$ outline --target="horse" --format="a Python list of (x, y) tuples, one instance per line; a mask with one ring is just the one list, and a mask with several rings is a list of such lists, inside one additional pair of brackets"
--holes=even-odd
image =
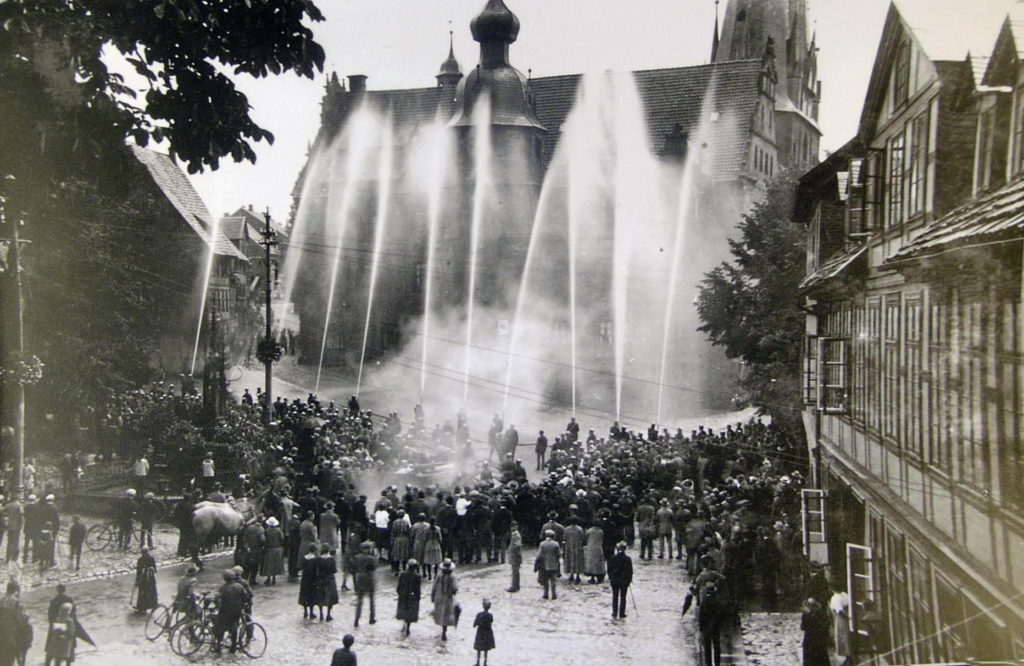
[(257, 498), (241, 498), (237, 501), (221, 502), (204, 501), (194, 504), (191, 519), (194, 538), (191, 550), (193, 563), (202, 570), (203, 566), (198, 554), (213, 544), (217, 539), (236, 536), (244, 525), (252, 519), (259, 519), (261, 515), (261, 501)]

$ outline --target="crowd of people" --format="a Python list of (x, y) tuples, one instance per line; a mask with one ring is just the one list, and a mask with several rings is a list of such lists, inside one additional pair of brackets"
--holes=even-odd
[[(476, 460), (465, 415), (428, 428), (420, 405), (407, 424), (394, 411), (383, 418), (361, 408), (355, 395), (342, 408), (316, 398), (274, 401), (270, 429), (260, 425), (263, 395), (246, 393), (227, 418), (265, 440), (256, 462), (241, 470), (207, 451), (196, 464), (184, 500), (172, 516), (182, 531), (179, 556), (190, 553), (197, 535), (191, 534), (191, 505), (202, 499), (229, 503), (232, 496), (256, 496), (258, 509), (235, 535), (236, 581), (250, 592), (259, 584), (276, 585), (280, 576), (299, 581), (297, 597), (305, 619), (332, 622), (340, 593), (351, 589), (357, 601), (353, 625), (358, 628), (366, 601), (370, 623), (376, 622), (375, 591), (389, 569), (399, 594), (396, 614), (407, 636), (418, 618), (422, 584), (429, 583), (433, 619), (443, 638), (458, 619), (456, 566), (508, 566), (510, 592), (520, 591), (524, 547), (538, 547), (534, 568), (546, 599), (557, 599), (558, 583), (610, 585), (613, 618), (627, 618), (626, 593), (632, 581), (632, 551), (642, 560), (674, 560), (684, 566), (691, 579), (705, 653), (713, 664), (718, 637), (744, 606), (795, 608), (803, 598), (811, 571), (802, 555), (800, 520), (801, 455), (775, 426), (756, 420), (715, 431), (701, 426), (688, 434), (651, 427), (639, 433), (614, 422), (607, 432), (583, 431), (574, 417), (551, 442), (543, 431), (527, 437), (495, 415), (487, 436), (487, 459)], [(131, 414), (147, 401), (178, 400), (166, 390), (136, 394), (123, 402), (119, 428), (131, 430)], [(146, 496), (127, 499), (119, 516), (124, 535), (146, 514)], [(483, 659), (494, 644), (493, 618), (485, 608), (475, 623), (485, 628), (478, 648)], [(365, 479), (379, 471), (404, 480), (370, 494)], [(148, 591), (140, 610), (157, 601), (147, 595), (155, 566), (140, 560), (138, 576)], [(45, 537), (26, 540), (35, 557), (46, 557)], [(32, 518), (45, 530), (47, 521), (59, 526), (59, 515)], [(523, 463), (523, 450), (534, 453), (532, 476)], [(175, 410), (196, 408), (196, 403), (184, 400)], [(22, 507), (25, 524), (31, 511)]]

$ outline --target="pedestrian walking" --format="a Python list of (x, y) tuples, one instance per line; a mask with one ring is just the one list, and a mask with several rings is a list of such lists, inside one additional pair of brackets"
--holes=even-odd
[(313, 543), (308, 545), (307, 550), (303, 557), (301, 565), (301, 578), (299, 590), (298, 602), (303, 608), (303, 619), (314, 619), (313, 609), (317, 605), (319, 570), (318, 546)]
[(410, 633), (410, 624), (418, 621), (421, 596), (422, 578), (419, 572), (418, 562), (414, 559), (410, 559), (407, 564), (406, 569), (399, 574), (397, 588), (398, 599), (397, 604), (396, 619), (404, 621), (403, 634), (407, 637)]
[(75, 619), (72, 615), (73, 607), (72, 603), (63, 603), (59, 608), (57, 617), (49, 623), (45, 649), (45, 666), (60, 666), (74, 662), (77, 639)]
[(356, 596), (356, 606), (354, 626), (358, 628), (364, 597), (369, 597), (370, 618), (369, 623), (376, 624), (375, 609), (375, 599), (377, 559), (374, 555), (374, 543), (367, 541), (360, 545), (360, 552), (355, 558), (353, 564), (353, 585)]
[(657, 533), (659, 544), (659, 559), (665, 559), (666, 543), (668, 547), (668, 557), (672, 560), (672, 539), (673, 521), (674, 515), (667, 499), (662, 499), (655, 516)]
[(398, 509), (394, 520), (390, 521), (390, 545), (389, 554), (393, 572), (397, 573), (404, 569), (406, 563), (412, 555), (411, 525), (403, 509)]
[(607, 562), (608, 577), (612, 590), (613, 618), (626, 618), (626, 596), (633, 577), (633, 567), (631, 558), (625, 553), (627, 545), (625, 542), (619, 542), (616, 547), (617, 553)]
[(316, 550), (313, 552), (318, 552), (319, 547), (318, 532), (315, 522), (315, 515), (314, 511), (306, 511), (304, 518), (299, 527), (299, 551), (303, 556), (309, 552), (310, 546), (315, 546)]
[(69, 529), (69, 566), (73, 562), (76, 571), (80, 569), (80, 561), (84, 542), (87, 530), (85, 526), (81, 521), (79, 515), (73, 515), (71, 525)]
[(730, 609), (723, 593), (718, 588), (719, 583), (714, 579), (704, 585), (702, 595), (697, 612), (697, 618), (700, 644), (701, 660), (703, 666), (720, 666), (721, 660), (721, 632), (730, 613)]
[(476, 615), (473, 626), (477, 629), (474, 642), (474, 649), (477, 653), (476, 658), (476, 666), (480, 666), (480, 660), (481, 652), (483, 655), (483, 666), (486, 666), (487, 662), (488, 652), (495, 648), (495, 640), (493, 630), (493, 616), (490, 611), (491, 603), (486, 597), (482, 602), (483, 610)]
[(522, 562), (522, 538), (517, 524), (513, 522), (511, 525), (510, 540), (508, 548), (507, 557), (511, 572), (511, 584), (507, 591), (512, 593), (520, 591), (520, 570)]
[(147, 546), (143, 546), (140, 556), (137, 561), (135, 584), (137, 591), (135, 607), (135, 612), (140, 614), (145, 613), (158, 605), (158, 593), (156, 579), (156, 563)]
[(296, 510), (288, 524), (286, 543), (288, 570), (289, 579), (293, 580), (298, 577), (299, 562), (302, 554), (300, 550), (301, 538), (301, 517)]
[(548, 440), (543, 431), (539, 431), (535, 446), (536, 462), (536, 470), (541, 471), (545, 464), (545, 457), (548, 446)]
[(124, 550), (130, 549), (134, 522), (137, 510), (136, 491), (134, 488), (127, 488), (124, 496), (119, 501), (117, 509), (118, 539), (119, 547)]
[(540, 544), (535, 561), (534, 570), (538, 574), (539, 582), (544, 587), (543, 599), (557, 599), (557, 581), (560, 575), (561, 547), (555, 539), (556, 533), (549, 529), (544, 532), (545, 540)]
[(650, 503), (649, 498), (645, 498), (636, 510), (636, 518), (640, 540), (640, 559), (653, 559), (653, 543), (657, 532), (656, 523), (656, 511), (653, 505)]
[(155, 521), (160, 508), (153, 492), (145, 492), (142, 501), (138, 503), (137, 514), (140, 525), (140, 545), (147, 545), (151, 550), (153, 547), (153, 534)]
[(0, 601), (0, 666), (12, 666), (16, 663), (24, 665), (27, 652), (33, 641), (33, 629), (29, 618), (20, 601), (20, 585), (14, 580), (9, 580), (6, 587), (6, 593)]
[[(343, 647), (335, 650), (331, 662), (331, 666), (357, 666), (357, 658), (356, 654), (351, 648), (354, 643), (354, 636), (350, 634), (346, 634), (343, 638)], [(351, 545), (355, 547), (356, 543)]]
[(319, 535), (321, 543), (327, 545), (331, 555), (335, 556), (339, 550), (340, 538), (340, 526), (341, 522), (339, 517), (335, 510), (335, 503), (328, 501), (325, 505), (325, 510), (320, 514)]
[(212, 452), (207, 452), (200, 465), (201, 481), (201, 487), (204, 493), (208, 493), (213, 490), (216, 473), (215, 464)]
[(442, 627), (441, 641), (447, 641), (447, 627), (457, 625), (460, 610), (455, 601), (455, 596), (458, 591), (458, 582), (454, 574), (455, 566), (451, 559), (445, 559), (440, 568), (440, 576), (435, 579), (432, 589), (431, 600), (434, 604), (432, 615), (435, 624)]

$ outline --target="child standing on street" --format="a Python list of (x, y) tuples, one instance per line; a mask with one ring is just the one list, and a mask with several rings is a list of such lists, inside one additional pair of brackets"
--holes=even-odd
[(491, 602), (485, 598), (482, 603), (484, 609), (477, 614), (473, 625), (476, 629), (474, 648), (477, 652), (476, 666), (480, 666), (480, 659), (481, 651), (483, 654), (483, 665), (486, 666), (487, 662), (487, 654), (489, 650), (494, 649), (495, 645), (495, 641), (492, 627), (493, 623), (493, 616), (490, 612)]
[(75, 515), (72, 518), (72, 523), (69, 533), (69, 542), (70, 552), (69, 565), (74, 562), (76, 572), (80, 568), (80, 562), (82, 550), (82, 546), (85, 540), (86, 530), (85, 526), (81, 521), (79, 516)]

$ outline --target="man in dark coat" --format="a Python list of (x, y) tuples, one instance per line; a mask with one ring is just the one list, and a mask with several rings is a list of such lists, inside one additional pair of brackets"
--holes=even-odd
[(376, 624), (375, 611), (375, 595), (376, 583), (375, 572), (377, 565), (377, 559), (373, 553), (373, 542), (364, 542), (360, 547), (362, 552), (353, 559), (353, 580), (354, 588), (357, 598), (354, 626), (358, 627), (361, 614), (364, 596), (369, 596), (370, 616), (370, 624)]
[(545, 462), (545, 456), (548, 446), (548, 440), (543, 431), (539, 431), (535, 446), (536, 460), (536, 470), (539, 471), (543, 469)]
[(718, 590), (716, 581), (710, 581), (703, 587), (703, 598), (698, 608), (698, 626), (703, 666), (719, 666), (721, 662), (721, 648), (720, 641), (722, 628), (729, 615), (729, 610), (722, 594)]
[(218, 589), (219, 607), (214, 626), (214, 653), (220, 653), (224, 632), (229, 633), (231, 638), (230, 653), (236, 653), (238, 633), (235, 629), (241, 621), (243, 613), (251, 601), (251, 593), (237, 580), (237, 576), (233, 570), (229, 569), (223, 575), (225, 583)]
[(626, 596), (633, 577), (633, 567), (631, 558), (625, 552), (627, 546), (626, 542), (619, 542), (616, 548), (617, 552), (608, 560), (607, 567), (608, 578), (613, 592), (613, 618), (626, 618)]

